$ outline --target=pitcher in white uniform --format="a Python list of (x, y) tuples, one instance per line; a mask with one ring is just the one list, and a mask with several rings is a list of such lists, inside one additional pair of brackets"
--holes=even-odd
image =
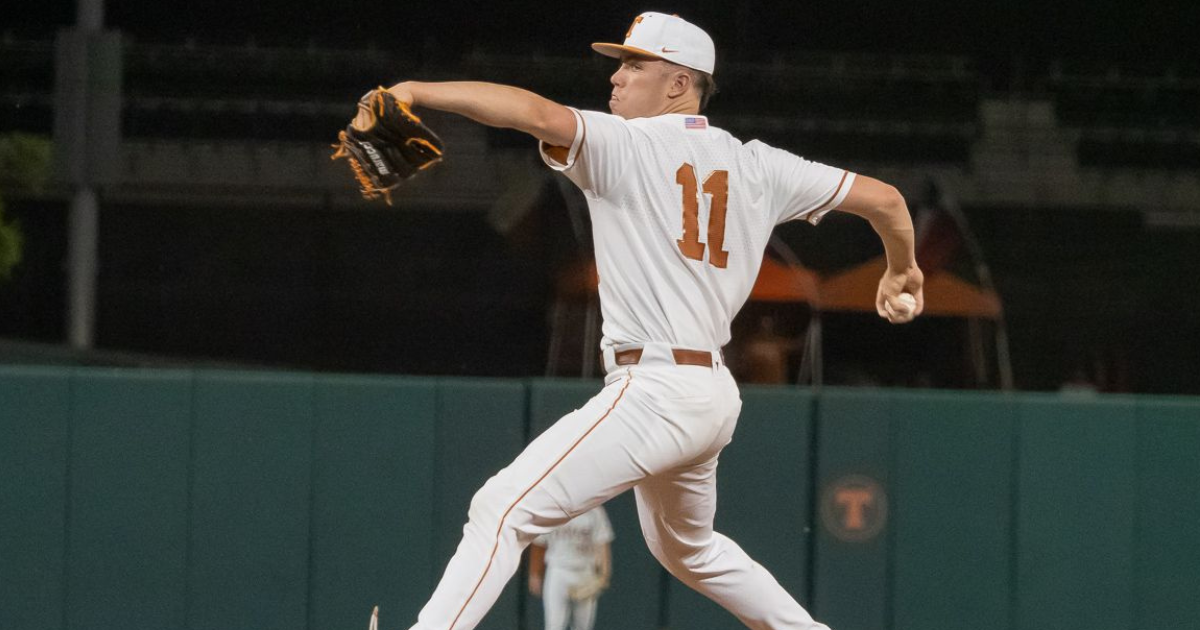
[(730, 323), (750, 294), (773, 226), (796, 219), (816, 224), (828, 211), (839, 210), (864, 217), (882, 238), (887, 261), (877, 292), (877, 313), (895, 324), (911, 321), (923, 308), (922, 275), (915, 262), (912, 224), (904, 199), (891, 185), (837, 168), (815, 163), (757, 141), (741, 142), (699, 113), (711, 92), (716, 48), (701, 28), (675, 16), (646, 12), (635, 19), (622, 44), (594, 44), (595, 51), (621, 60), (612, 78), (611, 113), (574, 110), (518, 88), (478, 82), (400, 83), (388, 90), (415, 107), (453, 112), (489, 126), (518, 129), (539, 139), (543, 160), (577, 185), (587, 197), (593, 226), (603, 321), (604, 388), (584, 406), (560, 419), (482, 487), (472, 500), (461, 543), (413, 630), (470, 630), (480, 622), (518, 566), (523, 549), (539, 536), (631, 488), (635, 491), (642, 532), (652, 554), (678, 579), (716, 602), (754, 630), (826, 629), (733, 541), (713, 530), (718, 455), (733, 435), (741, 405), (738, 388), (723, 362), (721, 348), (730, 340)]
[(603, 506), (598, 506), (534, 540), (531, 546), (530, 576), (529, 581), (530, 591), (543, 599), (545, 630), (581, 630), (593, 630), (599, 596), (611, 578), (611, 543), (615, 536)]

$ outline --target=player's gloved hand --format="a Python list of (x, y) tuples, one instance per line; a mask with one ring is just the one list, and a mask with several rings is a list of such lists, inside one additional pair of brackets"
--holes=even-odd
[[(923, 274), (919, 268), (914, 265), (900, 272), (888, 269), (881, 278), (877, 292), (876, 305), (879, 316), (894, 324), (907, 323), (922, 313), (924, 308), (923, 287)], [(902, 294), (909, 294), (915, 299), (915, 303), (906, 302), (900, 298)]]
[(594, 575), (585, 579), (568, 589), (569, 598), (574, 601), (583, 601), (596, 597), (609, 587), (609, 582), (607, 576), (599, 575)]
[[(366, 93), (359, 101), (357, 114), (350, 124), (339, 134), (332, 159), (346, 158), (360, 186), (363, 196), (369, 200), (382, 196), (391, 205), (391, 193), (403, 181), (443, 159), (444, 145), (440, 138), (411, 111), (408, 103), (393, 93), (381, 87)], [(401, 97), (407, 92), (400, 90)]]

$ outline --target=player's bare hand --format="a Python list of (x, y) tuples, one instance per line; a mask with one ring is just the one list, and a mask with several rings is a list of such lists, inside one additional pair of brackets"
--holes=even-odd
[(410, 106), (414, 104), (414, 96), (412, 92), (411, 85), (407, 82), (402, 82), (388, 88), (388, 91), (398, 99)]
[(923, 285), (923, 273), (915, 265), (901, 272), (885, 271), (878, 288), (876, 303), (878, 315), (894, 324), (908, 323), (921, 314), (924, 308)]
[(536, 597), (541, 597), (542, 593), (543, 581), (541, 576), (531, 575), (529, 579), (529, 587), (530, 593)]

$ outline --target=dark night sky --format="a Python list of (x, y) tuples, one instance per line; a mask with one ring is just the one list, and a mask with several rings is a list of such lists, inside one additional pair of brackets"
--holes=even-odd
[[(469, 48), (537, 50), (556, 55), (585, 52), (588, 42), (621, 36), (632, 17), (645, 9), (678, 13), (711, 31), (724, 54), (753, 56), (780, 50), (962, 53), (983, 59), (1022, 56), (1035, 63), (1058, 56), (1161, 65), (1200, 63), (1193, 54), (1200, 24), (1200, 4), (1192, 0), (1056, 0), (1052, 1), (914, 0), (876, 2), (748, 0), (740, 3), (711, 0), (662, 2), (595, 0), (585, 3), (549, 3), (524, 0), (478, 3), (281, 0), (229, 0), (137, 2), (106, 2), (107, 24), (142, 41), (244, 42), (251, 36), (263, 44), (302, 45), (308, 43), (352, 47), (374, 44), (388, 50), (432, 44), (449, 57)], [(6, 15), (2, 28), (27, 36), (43, 35), (74, 20), (75, 3), (59, 1), (35, 14)]]

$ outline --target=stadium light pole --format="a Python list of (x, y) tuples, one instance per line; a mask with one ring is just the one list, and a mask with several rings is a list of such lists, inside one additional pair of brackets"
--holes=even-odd
[[(69, 153), (66, 158), (76, 169), (75, 188), (70, 207), (68, 222), (68, 285), (67, 334), (70, 345), (77, 349), (91, 349), (94, 344), (95, 312), (98, 257), (98, 232), (99, 210), (95, 187), (90, 177), (92, 152), (89, 148), (89, 109), (91, 97), (89, 86), (90, 69), (87, 39), (103, 31), (104, 0), (79, 0), (77, 7), (77, 30), (83, 41), (82, 45), (70, 46), (66, 52), (60, 53), (60, 59), (66, 59), (70, 67), (82, 70), (82, 81), (72, 92), (74, 103), (64, 121), (71, 142), (63, 146), (64, 137), (57, 138), (61, 150)], [(56, 106), (68, 105), (60, 102)]]

